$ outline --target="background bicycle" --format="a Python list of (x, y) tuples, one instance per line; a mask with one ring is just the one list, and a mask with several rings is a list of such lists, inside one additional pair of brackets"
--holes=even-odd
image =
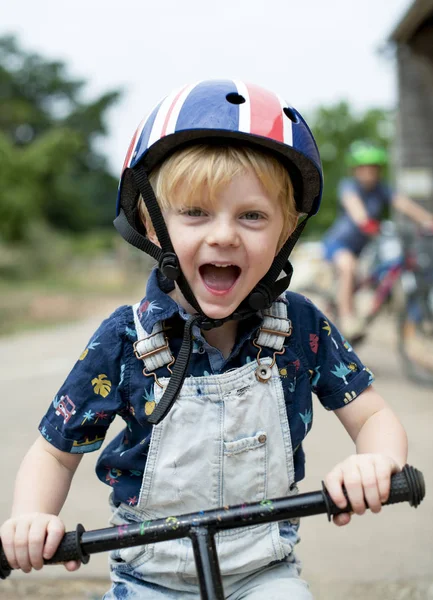
[[(377, 317), (385, 312), (392, 313), (395, 319), (397, 331), (397, 349), (402, 359), (402, 366), (407, 376), (418, 383), (433, 385), (433, 233), (412, 226), (398, 227), (392, 221), (386, 221), (382, 224), (380, 235), (373, 239), (361, 256), (359, 275), (355, 289), (355, 300), (359, 313), (365, 318), (365, 328), (363, 336), (350, 341), (357, 345), (366, 338)], [(296, 289), (312, 299), (338, 326), (337, 303), (337, 291), (334, 275), (330, 266), (322, 261), (319, 256), (319, 245), (313, 244), (308, 251), (314, 265), (308, 276), (294, 281)], [(300, 258), (300, 263), (305, 262), (306, 258)], [(303, 267), (299, 264), (297, 268), (302, 271)]]

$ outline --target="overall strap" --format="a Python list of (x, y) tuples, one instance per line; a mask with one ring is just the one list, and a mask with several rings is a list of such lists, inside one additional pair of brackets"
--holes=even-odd
[(264, 318), (260, 328), (256, 343), (260, 346), (274, 349), (278, 351), (282, 350), (286, 337), (290, 336), (292, 332), (292, 324), (287, 315), (287, 305), (285, 302), (276, 300), (269, 309), (262, 310)]
[[(136, 357), (143, 361), (145, 372), (149, 374), (161, 367), (169, 365), (173, 363), (173, 357), (170, 350), (168, 342), (163, 330), (162, 322), (158, 321), (154, 326), (151, 333), (145, 331), (140, 321), (138, 313), (140, 303), (133, 305), (133, 313), (135, 326), (137, 334), (137, 340), (134, 344), (134, 350)], [(276, 300), (269, 309), (263, 310), (263, 319), (256, 342), (260, 346), (270, 348), (280, 352), (284, 345), (285, 338), (291, 335), (292, 329), (291, 321), (287, 318), (287, 306), (285, 302)]]
[(134, 351), (137, 358), (143, 360), (145, 371), (150, 373), (161, 367), (168, 365), (173, 362), (173, 357), (170, 350), (167, 339), (163, 330), (162, 322), (158, 321), (154, 326), (150, 334), (146, 332), (141, 324), (138, 313), (140, 303), (133, 305), (133, 313), (135, 326), (137, 334), (137, 340), (134, 344)]

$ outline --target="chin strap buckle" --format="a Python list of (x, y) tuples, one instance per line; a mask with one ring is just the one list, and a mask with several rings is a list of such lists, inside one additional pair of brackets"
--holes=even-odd
[(175, 253), (171, 252), (164, 252), (159, 261), (159, 267), (164, 276), (171, 280), (176, 281), (180, 274), (180, 267), (179, 263), (178, 258)]
[(226, 319), (213, 319), (205, 317), (201, 318), (197, 321), (197, 325), (202, 329), (206, 331), (208, 331), (215, 328), (221, 327), (226, 321)]
[(272, 304), (272, 300), (271, 293), (267, 286), (259, 284), (249, 296), (248, 299), (248, 303), (250, 307), (257, 311), (266, 309)]

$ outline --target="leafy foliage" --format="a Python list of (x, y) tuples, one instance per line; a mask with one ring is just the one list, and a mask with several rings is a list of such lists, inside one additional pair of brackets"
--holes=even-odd
[(95, 150), (95, 139), (106, 134), (105, 113), (119, 97), (119, 91), (111, 91), (86, 104), (81, 98), (85, 82), (68, 77), (65, 64), (59, 61), (49, 61), (36, 54), (22, 50), (13, 36), (0, 37), (0, 84), (2, 91), (0, 102), (0, 209), (2, 216), (0, 223), (0, 239), (11, 242), (26, 240), (30, 225), (37, 220), (56, 229), (83, 232), (93, 228), (111, 225), (117, 180), (108, 171), (105, 158)]
[(358, 115), (347, 102), (342, 101), (334, 105), (318, 107), (310, 117), (309, 121), (321, 154), (324, 173), (324, 194), (322, 203), (319, 213), (308, 225), (308, 232), (320, 233), (332, 223), (337, 213), (337, 189), (339, 181), (349, 173), (346, 163), (346, 155), (349, 145), (354, 141), (360, 139), (370, 140), (385, 148), (389, 148), (394, 133), (391, 111), (377, 108), (372, 108)]

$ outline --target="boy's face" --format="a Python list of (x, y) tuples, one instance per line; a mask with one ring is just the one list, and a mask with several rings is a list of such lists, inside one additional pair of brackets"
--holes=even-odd
[[(282, 232), (283, 214), (278, 200), (268, 196), (253, 173), (237, 175), (219, 194), (212, 204), (207, 197), (198, 198), (191, 208), (176, 206), (163, 212), (174, 249), (179, 259), (182, 270), (203, 312), (211, 318), (224, 318), (233, 312), (270, 268), (276, 253), (279, 239)], [(190, 308), (178, 292), (175, 299), (188, 310)]]
[(364, 165), (354, 168), (354, 174), (355, 178), (360, 182), (363, 187), (367, 189), (371, 189), (375, 187), (379, 181), (381, 177), (381, 168), (376, 165)]

